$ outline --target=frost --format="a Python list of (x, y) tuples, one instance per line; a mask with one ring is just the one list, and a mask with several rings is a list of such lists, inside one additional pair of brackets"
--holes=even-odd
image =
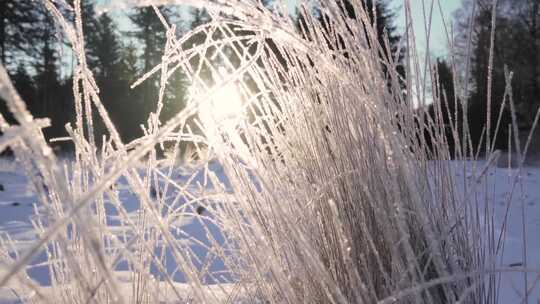
[[(182, 4), (207, 9), (214, 20), (190, 31), (183, 37), (176, 37), (175, 25), (162, 20), (168, 34), (162, 62), (131, 84), (135, 88), (155, 74), (160, 76), (161, 92), (154, 97), (156, 108), (144, 126), (145, 135), (129, 143), (123, 142), (100, 98), (98, 86), (86, 63), (79, 0), (71, 7), (63, 1), (42, 0), (69, 41), (77, 60), (73, 83), (76, 111), (76, 123), (66, 126), (69, 135), (76, 152), (63, 163), (52, 152), (41, 131), (48, 121), (34, 119), (13, 87), (4, 67), (0, 67), (0, 94), (20, 125), (11, 127), (2, 117), (0, 149), (11, 147), (35, 191), (36, 206), (32, 224), (39, 238), (22, 250), (13, 247), (8, 236), (0, 238), (1, 287), (16, 281), (35, 292), (18, 296), (23, 303), (48, 298), (55, 302), (184, 303), (253, 302), (285, 303), (443, 303), (492, 296), (488, 280), (493, 278), (500, 252), (493, 247), (497, 234), (491, 230), (493, 212), (487, 207), (480, 218), (481, 184), (499, 155), (495, 153), (480, 171), (463, 163), (464, 180), (456, 179), (455, 168), (441, 164), (449, 159), (435, 160), (418, 139), (425, 130), (418, 122), (415, 110), (405, 103), (399, 82), (390, 82), (384, 75), (396, 64), (381, 57), (374, 41), (378, 41), (358, 1), (358, 21), (344, 16), (337, 5), (320, 3), (333, 20), (323, 26), (313, 14), (305, 13), (306, 26), (301, 30), (280, 12), (268, 10), (257, 1), (148, 0), (112, 1), (100, 6), (99, 13), (133, 7)], [(186, 107), (166, 122), (159, 122), (165, 87), (176, 69), (184, 71), (192, 84)], [(103, 147), (95, 148), (92, 109), (96, 109), (108, 132)], [(28, 274), (32, 268), (45, 267), (47, 284)], [(187, 39), (204, 33), (205, 42), (185, 48)], [(440, 144), (433, 147), (442, 155), (449, 155), (448, 146)], [(173, 148), (161, 158), (156, 147), (167, 145)], [(189, 153), (180, 153), (179, 142), (189, 142)], [(66, 17), (65, 8), (76, 11), (75, 22)], [(45, 260), (36, 265), (35, 257)]]

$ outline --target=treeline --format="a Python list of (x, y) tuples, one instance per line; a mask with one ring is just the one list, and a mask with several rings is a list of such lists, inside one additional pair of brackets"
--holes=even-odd
[[(159, 75), (155, 75), (134, 89), (129, 88), (134, 81), (160, 63), (167, 37), (165, 30), (154, 10), (150, 7), (132, 9), (121, 16), (106, 13), (96, 16), (93, 1), (82, 1), (82, 12), (87, 62), (95, 78), (100, 91), (100, 97), (124, 141), (130, 141), (144, 134), (140, 124), (146, 124), (150, 112), (155, 111), (159, 92)], [(52, 126), (43, 130), (47, 139), (66, 136), (65, 124), (75, 120), (75, 113), (72, 86), (75, 61), (67, 43), (57, 25), (44, 6), (31, 0), (2, 0), (0, 4), (0, 41), (1, 61), (7, 68), (17, 88), (34, 116), (51, 118)], [(168, 82), (160, 118), (163, 123), (183, 108), (185, 104), (188, 84), (185, 76), (178, 70)], [(377, 34), (383, 44), (383, 37), (388, 37), (394, 52), (398, 44), (399, 37), (392, 23), (394, 17), (385, 1), (377, 1), (375, 5), (371, 0), (365, 0), (365, 9), (371, 14), (376, 11)], [(178, 38), (187, 30), (210, 20), (204, 10), (191, 10), (188, 21), (180, 19), (185, 15), (179, 10), (161, 7), (160, 12), (170, 24), (177, 24)], [(93, 108), (95, 138), (98, 142), (105, 133), (104, 125)], [(349, 18), (356, 18), (349, 0), (337, 1), (344, 9)], [(186, 42), (186, 47), (203, 42), (205, 37), (195, 35), (193, 40)], [(0, 112), (13, 124), (13, 119), (2, 102)], [(330, 22), (319, 12), (320, 23)], [(74, 20), (74, 12), (63, 12)], [(263, 0), (264, 5), (271, 6), (273, 1)]]
[[(83, 1), (82, 12), (87, 62), (97, 82), (101, 99), (124, 141), (135, 139), (143, 134), (141, 124), (146, 124), (149, 113), (155, 111), (159, 89), (159, 73), (134, 89), (130, 88), (134, 81), (160, 63), (167, 37), (165, 29), (152, 7), (136, 8), (129, 11), (126, 18), (107, 14), (96, 15), (93, 1)], [(0, 5), (0, 56), (3, 63), (32, 114), (36, 117), (50, 117), (53, 125), (43, 130), (47, 139), (66, 136), (65, 124), (75, 120), (74, 98), (72, 89), (75, 60), (66, 40), (51, 16), (41, 4), (31, 0), (1, 0)], [(188, 84), (184, 75), (178, 69), (168, 81), (160, 117), (161, 121), (169, 119), (184, 107)], [(199, 10), (189, 11), (193, 16), (188, 23), (180, 19), (181, 13), (173, 9), (161, 7), (160, 11), (168, 22), (185, 25), (178, 28), (178, 37), (184, 31), (205, 21), (205, 13)], [(93, 108), (95, 133), (98, 141), (105, 132), (104, 125)], [(10, 123), (14, 123), (14, 119), (6, 108), (5, 103), (1, 102), (1, 113)], [(74, 13), (66, 10), (65, 14), (74, 19)], [(130, 23), (122, 26), (125, 30), (119, 30), (119, 22)]]
[[(465, 0), (456, 15), (456, 35), (448, 60), (437, 60), (434, 66), (439, 75), (433, 77), (437, 86), (432, 93), (436, 102), (427, 109), (431, 120), (442, 120), (446, 135), (444, 139), (452, 148), (466, 145), (470, 152), (485, 151), (487, 146), (502, 149), (507, 148), (509, 135), (514, 131), (510, 129), (512, 106), (515, 110), (519, 129), (524, 133), (531, 129), (535, 115), (540, 105), (540, 0), (501, 0), (497, 1), (496, 18), (492, 19), (492, 0), (477, 0), (473, 11), (473, 0)], [(159, 93), (159, 75), (155, 75), (134, 89), (129, 88), (134, 81), (160, 63), (167, 37), (164, 27), (152, 8), (133, 8), (120, 17), (106, 13), (96, 16), (93, 1), (83, 1), (82, 11), (87, 60), (100, 90), (100, 97), (125, 143), (143, 135), (141, 125), (146, 124), (150, 112), (155, 111)], [(75, 61), (65, 39), (54, 20), (43, 6), (31, 0), (2, 0), (0, 4), (0, 58), (34, 117), (51, 117), (52, 126), (43, 130), (47, 139), (66, 136), (65, 124), (74, 121), (75, 112), (72, 88)], [(381, 43), (388, 38), (393, 54), (398, 50), (400, 38), (393, 23), (395, 17), (386, 1), (364, 0), (366, 12), (376, 12), (377, 34)], [(185, 76), (178, 69), (167, 83), (160, 119), (165, 122), (185, 106), (188, 84)], [(167, 21), (177, 25), (178, 37), (185, 31), (209, 20), (208, 14), (200, 10), (191, 10), (189, 19), (177, 9), (160, 7), (160, 11)], [(336, 0), (348, 18), (357, 18), (349, 0)], [(106, 130), (98, 115), (94, 115), (95, 137), (99, 141)], [(15, 122), (1, 101), (0, 111), (9, 122)], [(319, 12), (319, 20), (323, 25), (332, 21)], [(201, 43), (205, 38), (196, 36), (186, 44)], [(491, 59), (491, 28), (496, 25)], [(398, 63), (398, 73), (404, 78), (403, 65)], [(297, 23), (300, 29), (303, 23), (300, 13)], [(470, 41), (470, 59), (465, 55)], [(271, 5), (272, 1), (265, 0), (265, 5)], [(455, 82), (460, 91), (454, 92)], [(73, 12), (64, 12), (73, 18)]]
[[(438, 85), (439, 89), (436, 95), (440, 97), (440, 103), (431, 106), (430, 111), (432, 118), (438, 107), (442, 109), (443, 117), (448, 126), (451, 120), (456, 121), (460, 140), (464, 140), (471, 152), (484, 152), (488, 149), (508, 149), (509, 138), (515, 147), (514, 139), (516, 129), (522, 145), (527, 135), (533, 126), (533, 122), (540, 105), (540, 0), (499, 0), (495, 9), (491, 0), (476, 0), (475, 7), (472, 0), (464, 0), (459, 10), (455, 12), (456, 34), (450, 60), (437, 62), (436, 66), (439, 73)], [(452, 145), (454, 140), (449, 127), (446, 138)], [(517, 126), (512, 127), (512, 107), (515, 111)], [(454, 92), (454, 81), (459, 84), (460, 92)], [(470, 134), (470, 139), (462, 136), (467, 128)], [(470, 58), (466, 53), (470, 41)], [(467, 121), (463, 121), (462, 117), (465, 110)], [(490, 36), (495, 25), (494, 37)], [(494, 42), (491, 51), (491, 38)], [(465, 109), (459, 105), (466, 104)], [(496, 12), (494, 19), (492, 11)]]

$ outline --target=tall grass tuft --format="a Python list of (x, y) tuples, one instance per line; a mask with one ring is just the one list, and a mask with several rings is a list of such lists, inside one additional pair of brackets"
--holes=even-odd
[[(314, 1), (300, 1), (301, 24), (295, 23), (279, 5), (270, 10), (254, 0), (200, 1), (122, 1), (102, 6), (103, 10), (147, 5), (184, 4), (206, 8), (213, 19), (177, 38), (175, 27), (156, 11), (168, 33), (162, 62), (133, 85), (137, 86), (155, 73), (161, 78), (160, 96), (154, 96), (156, 109), (145, 126), (146, 135), (130, 143), (123, 142), (101, 101), (98, 89), (86, 62), (79, 0), (71, 7), (63, 1), (42, 0), (71, 44), (77, 59), (73, 85), (77, 115), (76, 123), (65, 126), (75, 147), (74, 156), (64, 165), (51, 151), (40, 130), (47, 121), (33, 119), (1, 66), (0, 71), (0, 93), (20, 125), (11, 126), (1, 119), (2, 147), (11, 146), (35, 188), (40, 201), (33, 222), (39, 237), (35, 244), (21, 252), (10, 248), (8, 239), (3, 241), (1, 286), (11, 286), (21, 294), (32, 289), (34, 296), (20, 299), (25, 302), (84, 303), (238, 303), (496, 303), (497, 248), (490, 208), (482, 209), (474, 194), (485, 190), (455, 179), (457, 170), (464, 170), (464, 162), (449, 162), (451, 156), (464, 161), (472, 154), (458, 121), (450, 125), (457, 147), (451, 152), (442, 119), (426, 116), (416, 107), (418, 91), (441, 89), (425, 79), (437, 76), (429, 67), (423, 79), (412, 30), (404, 35), (406, 78), (397, 73), (397, 59), (379, 39), (360, 1), (353, 1), (356, 19), (350, 19), (337, 1), (315, 1), (325, 19), (310, 11)], [(167, 79), (182, 70), (192, 83), (187, 107), (163, 124), (158, 121)], [(46, 255), (50, 287), (40, 287), (26, 271), (36, 255)], [(92, 108), (97, 110), (109, 133), (100, 149), (93, 146)], [(190, 141), (189, 157), (180, 158), (180, 143)], [(433, 94), (436, 104), (448, 105), (442, 94)], [(201, 44), (188, 44), (191, 38), (205, 36)], [(75, 22), (70, 22), (65, 13), (75, 11)], [(163, 145), (172, 151), (160, 157)], [(190, 227), (194, 225), (201, 230), (195, 234)], [(410, 21), (410, 6), (404, 5)]]

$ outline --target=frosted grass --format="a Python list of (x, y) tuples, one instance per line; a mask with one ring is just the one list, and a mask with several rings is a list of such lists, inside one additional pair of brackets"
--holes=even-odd
[[(11, 147), (33, 184), (44, 210), (37, 210), (33, 223), (40, 239), (23, 252), (9, 247), (9, 238), (2, 243), (0, 287), (17, 282), (36, 293), (32, 298), (19, 297), (22, 302), (89, 303), (238, 303), (496, 303), (497, 274), (508, 270), (497, 263), (500, 248), (490, 209), (482, 206), (474, 194), (487, 191), (455, 178), (455, 169), (448, 161), (451, 153), (443, 135), (442, 119), (430, 120), (413, 108), (412, 94), (429, 88), (420, 76), (418, 60), (412, 48), (405, 53), (406, 79), (395, 73), (395, 57), (379, 41), (360, 2), (354, 1), (357, 20), (347, 18), (337, 3), (324, 1), (318, 4), (328, 17), (323, 24), (308, 9), (307, 1), (299, 3), (303, 20), (299, 29), (284, 11), (266, 9), (257, 1), (115, 1), (101, 7), (100, 11), (164, 4), (184, 4), (207, 8), (213, 20), (177, 38), (175, 28), (154, 8), (168, 34), (162, 62), (132, 85), (137, 86), (155, 73), (160, 77), (161, 89), (141, 138), (124, 144), (100, 99), (99, 90), (86, 63), (79, 0), (71, 8), (66, 2), (43, 1), (68, 39), (77, 58), (74, 79), (76, 122), (66, 128), (75, 147), (74, 159), (64, 166), (53, 153), (40, 132), (48, 121), (33, 119), (9, 80), (4, 68), (0, 66), (0, 93), (20, 125), (11, 127), (1, 118), (2, 137), (0, 147)], [(166, 123), (158, 122), (166, 80), (182, 69), (192, 84), (187, 107)], [(45, 254), (50, 286), (45, 292), (25, 271), (36, 256)], [(92, 111), (95, 107), (109, 132), (102, 147), (94, 149)], [(236, 113), (217, 114), (218, 103), (239, 104)], [(463, 144), (457, 158), (469, 157), (471, 148)], [(76, 12), (75, 23), (67, 20), (63, 8)], [(180, 141), (190, 141), (189, 152), (182, 155)], [(203, 42), (187, 47), (191, 38), (204, 35)], [(460, 141), (457, 122), (451, 126), (456, 143)], [(408, 31), (404, 45), (414, 45), (414, 35)], [(435, 146), (432, 152), (427, 147), (425, 132)], [(163, 158), (157, 150), (164, 146), (170, 147)], [(477, 179), (484, 179), (486, 168), (478, 170)], [(198, 233), (189, 229), (197, 224)]]

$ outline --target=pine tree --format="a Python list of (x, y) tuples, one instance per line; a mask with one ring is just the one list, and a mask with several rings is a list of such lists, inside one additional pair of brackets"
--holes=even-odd
[(178, 113), (183, 110), (186, 104), (185, 98), (188, 84), (185, 76), (182, 71), (176, 70), (173, 74), (169, 79), (167, 85), (164, 98), (164, 106), (161, 112), (160, 117), (161, 122), (165, 122), (172, 118)]
[[(376, 37), (380, 46), (384, 47), (386, 44), (384, 39), (388, 39), (390, 46), (390, 51), (393, 55), (398, 50), (400, 37), (397, 33), (397, 29), (393, 22), (395, 16), (388, 7), (388, 2), (382, 0), (374, 2), (371, 0), (362, 0), (361, 2), (362, 8), (366, 13), (370, 23), (365, 26), (376, 26)], [(350, 0), (333, 0), (336, 5), (342, 9), (342, 12), (345, 17), (350, 19), (357, 20), (359, 12), (355, 8)], [(326, 15), (323, 11), (319, 10), (317, 11), (319, 22), (328, 30), (329, 25), (332, 21), (331, 16)], [(305, 21), (300, 20), (299, 25), (305, 25)], [(303, 18), (302, 14), (299, 14), (299, 18)], [(386, 56), (388, 54), (382, 54)]]
[[(98, 17), (95, 16), (92, 4), (86, 4), (83, 16), (87, 21), (83, 20), (83, 25), (86, 24), (86, 29), (90, 32), (85, 32), (87, 55), (89, 65), (94, 73), (97, 83), (100, 88), (100, 97), (102, 102), (112, 118), (115, 125), (123, 125), (122, 120), (129, 119), (127, 115), (122, 115), (126, 108), (124, 104), (127, 100), (126, 96), (128, 91), (129, 83), (121, 78), (121, 43), (116, 25), (112, 18), (107, 14), (103, 14)], [(103, 122), (99, 117), (97, 111), (94, 111), (97, 136), (98, 142), (105, 132), (105, 126)]]
[(35, 55), (35, 51), (32, 41), (37, 38), (37, 32), (34, 27), (38, 12), (35, 8), (36, 3), (30, 0), (2, 0), (0, 3), (0, 61), (9, 68), (16, 68), (17, 64), (13, 61), (19, 54), (23, 54), (27, 56), (31, 56)]
[[(397, 72), (401, 77), (405, 77), (405, 70), (403, 64), (403, 58), (404, 52), (400, 49), (401, 47), (399, 44), (400, 36), (397, 32), (397, 28), (392, 21), (396, 18), (389, 8), (388, 2), (384, 1), (363, 0), (363, 8), (367, 13), (372, 26), (376, 28), (377, 41), (384, 51), (380, 55), (386, 61), (390, 59), (394, 60), (395, 54), (398, 53), (401, 55), (397, 58), (396, 66), (397, 64)], [(352, 6), (348, 0), (344, 1), (345, 8), (350, 18), (355, 19), (356, 15), (352, 8)], [(390, 48), (386, 50), (387, 40)]]
[[(35, 85), (34, 80), (29, 74), (27, 68), (23, 63), (19, 63), (15, 72), (11, 75), (10, 75), (13, 82), (17, 90), (25, 102), (30, 103), (35, 100), (36, 89)], [(34, 109), (30, 109), (31, 111)]]
[(37, 96), (37, 100), (40, 106), (37, 109), (37, 115), (42, 116), (47, 116), (53, 111), (54, 105), (53, 106), (54, 100), (60, 81), (58, 73), (58, 57), (55, 51), (55, 48), (58, 42), (55, 36), (55, 26), (53, 20), (44, 11), (39, 22), (40, 22), (38, 50), (39, 57), (35, 67), (36, 72)]
[[(463, 110), (461, 102), (455, 98), (454, 83), (454, 74), (450, 65), (444, 60), (438, 58), (435, 65), (434, 70), (436, 82), (434, 92), (434, 103), (429, 105), (427, 111), (429, 125), (435, 121), (435, 125), (444, 128), (441, 130), (425, 130), (426, 134), (428, 131), (435, 132), (441, 132), (444, 137), (443, 139), (448, 146), (452, 157), (459, 153), (457, 150), (460, 146), (455, 143), (463, 137)], [(437, 150), (433, 148), (432, 142), (436, 137), (425, 134), (426, 141), (432, 152)]]
[(139, 63), (137, 51), (137, 47), (132, 43), (128, 43), (121, 48), (120, 55), (120, 60), (118, 64), (118, 72), (119, 82), (123, 86), (117, 89), (120, 96), (112, 105), (110, 112), (112, 118), (123, 139), (129, 141), (134, 139), (141, 135), (141, 131), (140, 126), (144, 121), (140, 112), (140, 101), (142, 100), (141, 91), (137, 89), (133, 90), (129, 87), (137, 80), (137, 77), (140, 73)]
[[(470, 40), (472, 44), (472, 51), (470, 55), (470, 78), (462, 80), (473, 84), (468, 86), (470, 92), (465, 92), (468, 96), (467, 119), (469, 126), (474, 152), (478, 147), (484, 152), (488, 146), (487, 133), (490, 139), (489, 146), (504, 150), (508, 144), (507, 126), (511, 121), (510, 107), (507, 101), (503, 104), (507, 80), (505, 74), (505, 66), (514, 73), (512, 83), (513, 93), (512, 97), (517, 108), (518, 123), (522, 129), (530, 126), (530, 113), (535, 113), (538, 107), (533, 105), (539, 100), (535, 94), (535, 74), (539, 64), (535, 60), (538, 55), (535, 50), (535, 46), (538, 42), (527, 28), (527, 24), (534, 24), (531, 19), (523, 21), (523, 15), (515, 6), (529, 0), (500, 0), (496, 8), (494, 41), (493, 48), (493, 61), (490, 66), (493, 1), (487, 0), (478, 0), (476, 7), (476, 15), (470, 16), (472, 9), (472, 2), (465, 0), (460, 11), (458, 22), (458, 35), (456, 39), (460, 48), (464, 48), (465, 43)], [(471, 17), (473, 22), (472, 37), (468, 35), (468, 25)], [(502, 116), (499, 133), (495, 133), (501, 112)], [(488, 118), (488, 104), (491, 114)], [(461, 58), (463, 68), (465, 60)], [(483, 141), (479, 141), (484, 132)], [(457, 54), (464, 58), (465, 54)], [(528, 7), (534, 8), (534, 5)]]
[(72, 94), (67, 94), (64, 92), (71, 92), (61, 81), (59, 73), (60, 69), (59, 67), (60, 61), (57, 50), (61, 43), (56, 35), (56, 25), (52, 17), (42, 5), (35, 9), (39, 14), (35, 22), (36, 26), (35, 30), (39, 38), (34, 43), (37, 50), (36, 62), (34, 63), (36, 91), (35, 99), (30, 103), (30, 108), (34, 109), (33, 114), (38, 117), (47, 117), (51, 119), (51, 126), (43, 130), (46, 138), (65, 136), (65, 132), (64, 125), (71, 120), (73, 112), (73, 106), (72, 98), (68, 98)]
[[(194, 56), (190, 60), (190, 66), (193, 71), (199, 71), (199, 77), (204, 79), (205, 81), (209, 81), (211, 78), (211, 73), (208, 64), (201, 64), (201, 61), (206, 62), (210, 62), (216, 49), (213, 48), (208, 48), (208, 49)], [(192, 9), (190, 13), (192, 19), (190, 25), (190, 29), (194, 29), (209, 22), (210, 21), (210, 17), (208, 13), (205, 9)], [(186, 49), (191, 49), (203, 44), (207, 38), (207, 34), (203, 32), (199, 32), (189, 37), (190, 38), (184, 43), (183, 48)]]
[[(178, 67), (167, 80), (163, 102), (163, 108), (160, 114), (160, 121), (165, 122), (174, 117), (178, 113), (185, 108), (186, 102), (186, 98), (189, 84), (183, 69), (180, 67)], [(170, 11), (168, 16), (170, 21), (177, 16)], [(181, 26), (177, 30), (177, 34), (181, 35)], [(171, 64), (168, 68), (172, 68), (176, 66), (175, 64)]]
[[(400, 36), (397, 32), (397, 28), (393, 23), (395, 16), (393, 12), (389, 9), (388, 1), (382, 0), (377, 1), (367, 0), (360, 0), (361, 8), (367, 15), (370, 24), (365, 24), (366, 27), (375, 27), (375, 42), (371, 41), (372, 37), (365, 30), (368, 46), (379, 51), (379, 46), (383, 49), (379, 53), (379, 58), (384, 62), (393, 61), (396, 66), (396, 71), (403, 79), (405, 75), (405, 70), (403, 64), (403, 53), (399, 44)], [(315, 14), (321, 26), (327, 33), (326, 37), (329, 49), (343, 49), (342, 55), (346, 58), (354, 55), (349, 52), (350, 48), (344, 46), (346, 41), (342, 35), (338, 33), (332, 33), (333, 16), (327, 15), (324, 9), (319, 7), (315, 7)], [(358, 24), (364, 20), (358, 20), (360, 11), (353, 4), (350, 0), (332, 0), (334, 4), (341, 8), (343, 16), (346, 18), (356, 20)], [(297, 27), (309, 41), (315, 33), (311, 33), (306, 20), (306, 17), (302, 11), (297, 11)], [(321, 2), (324, 7), (331, 4), (328, 2)], [(387, 74), (387, 66), (383, 65), (383, 71)], [(399, 51), (399, 56), (396, 61), (395, 56)], [(385, 48), (388, 40), (389, 49)], [(370, 45), (375, 43), (379, 45)]]
[[(146, 71), (150, 70), (161, 62), (161, 58), (166, 40), (166, 32), (164, 27), (155, 12), (151, 7), (145, 7), (141, 8), (138, 8), (129, 16), (135, 28), (131, 33), (132, 36), (139, 41), (143, 49), (142, 60), (143, 58), (143, 69)], [(170, 16), (171, 12), (170, 9), (162, 8), (159, 10), (166, 18)]]
[[(31, 61), (37, 55), (35, 46), (32, 42), (38, 38), (39, 31), (34, 30), (34, 22), (40, 12), (34, 9), (35, 4), (30, 0), (0, 0), (0, 63), (4, 65), (13, 80), (15, 85), (25, 102), (31, 106), (34, 102), (36, 92), (34, 84), (21, 58), (29, 58), (24, 61)], [(4, 101), (0, 98), (0, 114), (10, 123), (16, 122), (11, 113), (7, 108)]]
[[(149, 71), (160, 64), (161, 62), (167, 39), (166, 30), (153, 8), (136, 8), (130, 16), (134, 29), (130, 34), (142, 48), (142, 60), (136, 65), (140, 65), (140, 72), (138, 76)], [(160, 73), (156, 73), (144, 82), (130, 94), (139, 102), (135, 105), (138, 111), (134, 115), (138, 117), (139, 124), (145, 123), (150, 112), (155, 112), (159, 95), (160, 81)], [(184, 97), (186, 90), (185, 78), (181, 70), (176, 70), (167, 83), (163, 102), (164, 106), (159, 117), (162, 122), (168, 120), (184, 107)], [(124, 58), (124, 70), (136, 70), (132, 58), (133, 52), (129, 51)], [(169, 22), (175, 18), (175, 11), (170, 8), (161, 7), (159, 9), (164, 18)]]
[[(145, 7), (141, 8), (136, 8), (133, 13), (129, 16), (134, 26), (134, 30), (130, 33), (132, 37), (136, 39), (142, 48), (142, 71), (147, 72), (159, 64), (161, 60), (166, 42), (166, 31), (158, 17), (151, 7)], [(154, 75), (139, 86), (135, 90), (140, 92), (141, 100), (138, 100), (137, 106), (139, 109), (141, 122), (144, 122), (149, 113), (154, 110), (158, 99), (159, 81), (158, 75)], [(170, 16), (170, 9), (163, 8), (159, 9), (166, 18)]]
[(133, 43), (128, 43), (121, 48), (120, 56), (119, 69), (120, 77), (126, 81), (131, 84), (137, 80), (137, 76), (140, 72), (138, 59), (137, 48)]
[[(10, 73), (10, 77), (15, 87), (19, 93), (21, 97), (28, 105), (32, 105), (32, 101), (35, 101), (35, 96), (36, 90), (34, 81), (28, 72), (26, 67), (23, 63), (19, 63), (16, 68), (15, 72)], [(16, 121), (12, 114), (8, 109), (4, 101), (0, 100), (0, 112), (9, 124), (16, 124)], [(33, 112), (32, 108), (28, 109)]]
[(97, 21), (97, 35), (98, 39), (93, 52), (96, 58), (98, 71), (97, 74), (99, 79), (103, 81), (108, 79), (111, 80), (117, 79), (120, 60), (120, 52), (121, 44), (117, 32), (116, 24), (113, 21), (108, 14), (102, 14)]

